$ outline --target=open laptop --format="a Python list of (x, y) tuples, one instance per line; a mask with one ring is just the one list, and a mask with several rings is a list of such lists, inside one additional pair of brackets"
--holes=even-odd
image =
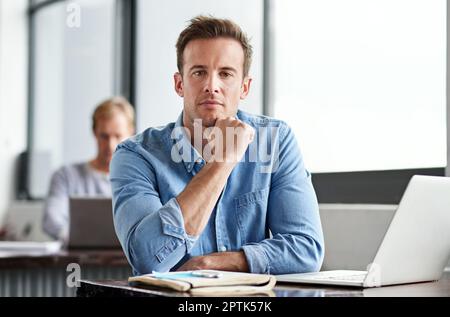
[(89, 248), (93, 249), (120, 248), (120, 244), (116, 235), (113, 222), (112, 209), (112, 202), (111, 198), (95, 198), (73, 197), (69, 199), (70, 211), (70, 228), (68, 245), (69, 249), (80, 249)]
[(325, 271), (313, 273), (293, 274), (280, 275), (276, 276), (278, 282), (336, 285), (362, 287), (377, 287), (389, 285), (439, 280), (442, 275), (450, 254), (450, 178), (429, 176), (414, 176), (409, 183), (398, 208), (372, 262), (367, 267), (367, 271), (355, 271), (347, 270)]

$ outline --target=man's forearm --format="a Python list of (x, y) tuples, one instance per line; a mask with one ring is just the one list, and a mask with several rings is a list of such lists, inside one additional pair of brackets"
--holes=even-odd
[(206, 165), (192, 180), (181, 194), (176, 198), (179, 204), (183, 215), (186, 233), (192, 236), (199, 236), (203, 231), (207, 224), (214, 207), (217, 202), (229, 176), (234, 168), (234, 164), (212, 162)]
[(245, 254), (242, 250), (238, 252), (229, 252), (215, 253), (203, 256), (195, 257), (191, 259), (178, 269), (180, 271), (201, 270), (205, 269), (226, 271), (241, 272), (249, 272), (249, 268)]
[(206, 256), (208, 265), (207, 269), (221, 270), (224, 271), (245, 272), (249, 272), (249, 268), (244, 252), (240, 251), (241, 252), (232, 252), (214, 253)]

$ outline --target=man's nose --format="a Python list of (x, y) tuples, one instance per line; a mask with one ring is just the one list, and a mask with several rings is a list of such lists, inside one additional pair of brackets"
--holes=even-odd
[(216, 77), (215, 75), (209, 75), (206, 82), (205, 91), (207, 93), (219, 93), (219, 81)]

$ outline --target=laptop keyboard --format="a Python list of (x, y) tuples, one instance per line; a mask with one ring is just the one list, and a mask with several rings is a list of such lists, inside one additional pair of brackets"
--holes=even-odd
[(333, 280), (352, 281), (359, 281), (363, 282), (366, 276), (366, 274), (361, 274), (363, 275), (341, 275), (343, 276), (336, 275), (332, 276), (328, 275), (320, 275), (312, 277), (311, 278), (315, 280)]
[(331, 277), (331, 279), (343, 280), (350, 281), (361, 281), (361, 282), (365, 280), (366, 275), (355, 275), (351, 276), (343, 276)]

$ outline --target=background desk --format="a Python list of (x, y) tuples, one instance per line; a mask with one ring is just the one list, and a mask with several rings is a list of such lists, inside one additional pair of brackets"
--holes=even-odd
[[(450, 272), (446, 272), (438, 282), (421, 283), (366, 289), (343, 287), (326, 287), (318, 285), (284, 284), (286, 283), (277, 284), (274, 291), (277, 297), (378, 297), (393, 297), (397, 296), (406, 297), (425, 297), (429, 296), (438, 297), (450, 297)], [(101, 296), (114, 297), (118, 296), (123, 297), (185, 297), (190, 295), (172, 291), (167, 291), (149, 287), (142, 288), (132, 287), (124, 280), (120, 281), (93, 281), (83, 280), (76, 294), (80, 297), (92, 297)]]
[(131, 270), (125, 257), (121, 250), (81, 250), (79, 251), (63, 251), (56, 254), (48, 255), (20, 256), (4, 253), (0, 255), (0, 297), (9, 296), (56, 296), (60, 297), (71, 296), (75, 296), (76, 288), (70, 288), (67, 286), (66, 279), (71, 272), (67, 272), (67, 266), (71, 263), (76, 263), (80, 265), (81, 269), (81, 278), (86, 279), (126, 279), (131, 274)]

